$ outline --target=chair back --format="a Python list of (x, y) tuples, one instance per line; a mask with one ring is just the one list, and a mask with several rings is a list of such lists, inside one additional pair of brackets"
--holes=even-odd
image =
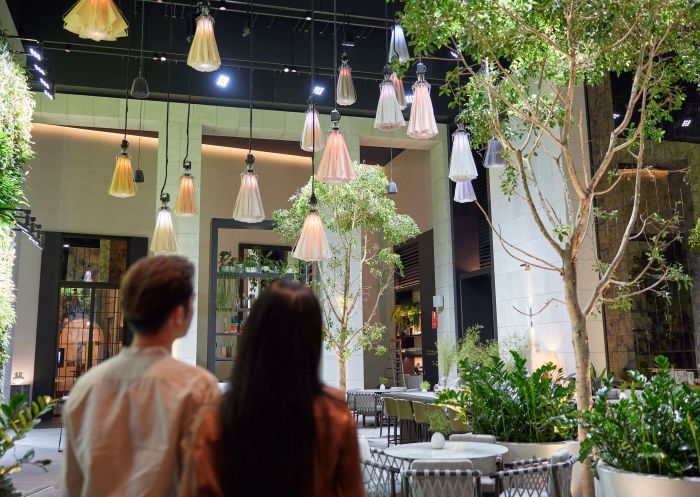
[(355, 395), (355, 413), (362, 415), (375, 414), (376, 410), (376, 398), (374, 393), (370, 392), (356, 392)]
[(414, 401), (412, 402), (414, 418), (417, 423), (425, 424), (429, 424), (428, 412), (428, 408), (426, 404), (422, 402)]
[(473, 465), (472, 461), (467, 459), (459, 460), (433, 460), (429, 459), (423, 460), (418, 459), (411, 462), (410, 469), (415, 470), (431, 470), (435, 469), (448, 470), (473, 470)]
[(384, 397), (383, 400), (384, 408), (384, 412), (386, 416), (391, 417), (398, 417), (399, 415), (397, 403), (395, 399), (388, 397)]
[(402, 486), (407, 496), (422, 497), (447, 497), (462, 496), (467, 497), (481, 497), (481, 485), (480, 481), (481, 473), (477, 470), (441, 469), (411, 469), (404, 472)]
[(486, 434), (479, 434), (467, 433), (465, 434), (454, 434), (449, 437), (449, 441), (462, 442), (468, 442), (487, 443), (496, 444), (497, 442), (496, 437), (492, 435)]
[(397, 406), (399, 419), (402, 421), (414, 421), (413, 413), (410, 401), (401, 399), (396, 399)]
[(346, 394), (347, 403), (349, 408), (351, 412), (355, 412), (355, 398), (356, 392), (354, 391), (349, 390)]
[(400, 480), (400, 470), (373, 460), (363, 460), (361, 463), (361, 470), (365, 491), (366, 497), (397, 497), (397, 485)]
[(496, 472), (493, 476), (497, 483), (497, 490), (500, 494), (515, 497), (539, 497), (544, 494), (550, 497), (571, 497), (571, 481), (572, 469), (576, 459), (570, 456), (566, 461), (550, 464), (547, 459), (534, 459), (516, 462), (511, 465), (512, 469)]

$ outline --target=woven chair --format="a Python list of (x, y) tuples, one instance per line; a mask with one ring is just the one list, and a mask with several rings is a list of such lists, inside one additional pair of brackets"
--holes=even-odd
[[(374, 393), (370, 392), (356, 392), (354, 396), (356, 422), (362, 415), (362, 423), (365, 427), (366, 416), (376, 416), (376, 397)], [(375, 418), (375, 425), (377, 421)]]
[(506, 465), (506, 470), (498, 472), (492, 475), (496, 483), (496, 490), (501, 497), (571, 497), (571, 485), (572, 469), (576, 459), (568, 454), (566, 460), (559, 462), (550, 462), (557, 459), (536, 458), (513, 462)]
[[(383, 416), (387, 423), (387, 446), (391, 445), (391, 443), (397, 444), (399, 439), (398, 436), (399, 414), (396, 400), (388, 397), (383, 397), (383, 407), (384, 411)], [(392, 438), (391, 431), (392, 425), (393, 423), (394, 433)], [(383, 427), (380, 427), (380, 438), (382, 435)]]
[(405, 496), (426, 497), (481, 497), (480, 471), (471, 469), (441, 469), (441, 467), (451, 467), (460, 466), (467, 467), (471, 465), (470, 461), (450, 461), (441, 462), (416, 460), (411, 464), (411, 468), (402, 474), (402, 486)]
[(428, 405), (422, 402), (414, 401), (412, 402), (414, 419), (417, 427), (418, 439), (420, 441), (425, 441), (429, 440), (429, 430), (430, 422), (428, 416)]
[(366, 497), (396, 497), (400, 494), (400, 490), (397, 490), (397, 484), (400, 480), (400, 470), (373, 460), (362, 460), (361, 465), (362, 477), (364, 485)]
[(355, 412), (355, 398), (356, 392), (350, 390), (346, 392), (346, 397), (347, 403), (350, 411), (354, 416)]
[[(501, 456), (494, 456), (496, 457), (480, 459), (475, 463), (475, 468), (481, 471), (483, 475), (487, 475), (504, 469)], [(449, 437), (449, 441), (454, 442), (467, 442), (486, 443), (497, 444), (496, 436), (486, 434), (454, 434)], [(485, 494), (495, 494), (496, 488), (495, 480), (491, 476), (482, 476), (481, 481), (482, 492)]]
[(410, 468), (410, 461), (405, 459), (397, 458), (389, 455), (384, 452), (384, 450), (377, 448), (371, 448), (371, 452), (372, 460), (391, 467), (396, 469), (401, 472), (406, 470)]
[(410, 428), (407, 434), (402, 431), (399, 441), (401, 444), (405, 441), (410, 442), (414, 440), (417, 430), (412, 408), (410, 400), (396, 399), (398, 410), (399, 423), (405, 423), (404, 426), (410, 426)]

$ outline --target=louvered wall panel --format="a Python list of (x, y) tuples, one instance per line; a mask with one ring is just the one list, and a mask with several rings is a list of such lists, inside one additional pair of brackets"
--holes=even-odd
[(395, 288), (399, 290), (417, 286), (420, 282), (419, 259), (418, 243), (412, 243), (396, 250), (401, 259), (403, 266), (403, 276), (400, 276), (397, 272), (395, 279)]

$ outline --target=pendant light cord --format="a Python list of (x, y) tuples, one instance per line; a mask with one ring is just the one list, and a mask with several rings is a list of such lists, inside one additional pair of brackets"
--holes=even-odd
[(190, 122), (191, 100), (191, 71), (186, 68), (188, 76), (187, 78), (188, 82), (188, 102), (187, 107), (186, 130), (186, 151), (185, 156), (183, 160), (183, 164), (188, 159), (189, 153), (189, 148)]
[(140, 54), (139, 75), (143, 77), (143, 68), (144, 52), (143, 48), (144, 44), (144, 27), (146, 11), (146, 4), (145, 0), (142, 0), (141, 25), (140, 49)]
[[(127, 37), (127, 59), (126, 63), (125, 86), (125, 108), (124, 141), (127, 137), (128, 117), (129, 91), (129, 73), (130, 59), (131, 37)], [(131, 9), (129, 9), (129, 19), (128, 21), (131, 25), (132, 16)]]
[[(167, 61), (167, 75), (166, 79), (167, 89), (166, 114), (166, 133), (165, 144), (166, 148), (165, 153), (165, 170), (164, 181), (160, 193), (161, 197), (163, 196), (168, 176), (169, 148), (169, 122), (170, 100), (170, 86), (171, 62), (169, 58)], [(173, 19), (171, 15), (169, 23), (169, 52), (172, 52)], [(173, 5), (172, 0), (171, 1), (171, 8)]]
[[(316, 114), (315, 99), (312, 93), (311, 97), (312, 113), (312, 148), (311, 152), (312, 174), (312, 192), (310, 200), (313, 207), (316, 203), (315, 188), (315, 165), (314, 160), (316, 144), (315, 139), (316, 120), (317, 112)], [(315, 45), (314, 41), (315, 33), (315, 4), (314, 0), (311, 0), (311, 80), (311, 88), (312, 92), (315, 86)]]
[(338, 75), (337, 50), (337, 22), (336, 18), (337, 14), (337, 6), (336, 4), (337, 0), (333, 0), (333, 18), (334, 34), (333, 38), (334, 44), (334, 48), (333, 52), (334, 56), (334, 69), (333, 73), (334, 77), (333, 79), (334, 83), (334, 109), (338, 110), (337, 109), (337, 79)]
[(249, 25), (250, 29), (249, 56), (249, 154), (252, 154), (252, 145), (253, 139), (252, 135), (253, 113), (253, 106), (252, 102), (253, 90), (253, 39), (254, 35), (253, 22), (253, 1), (251, 0), (250, 3), (250, 9), (249, 16), (250, 14)]
[[(386, 1), (384, 5), (385, 7), (385, 52), (388, 58), (389, 48), (389, 39), (390, 33), (389, 35), (388, 14), (388, 9), (387, 2)], [(387, 63), (388, 64), (392, 61), (389, 59)]]

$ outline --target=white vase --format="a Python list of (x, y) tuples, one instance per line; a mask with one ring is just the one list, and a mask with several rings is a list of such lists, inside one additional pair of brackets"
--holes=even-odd
[(428, 392), (428, 390), (424, 388), (423, 387), (422, 392)]
[(380, 384), (379, 389), (381, 390), (385, 390), (386, 388), (387, 387), (383, 384)]
[(443, 434), (438, 432), (437, 432), (432, 435), (430, 443), (431, 443), (431, 447), (434, 449), (444, 449), (445, 445), (445, 438)]

